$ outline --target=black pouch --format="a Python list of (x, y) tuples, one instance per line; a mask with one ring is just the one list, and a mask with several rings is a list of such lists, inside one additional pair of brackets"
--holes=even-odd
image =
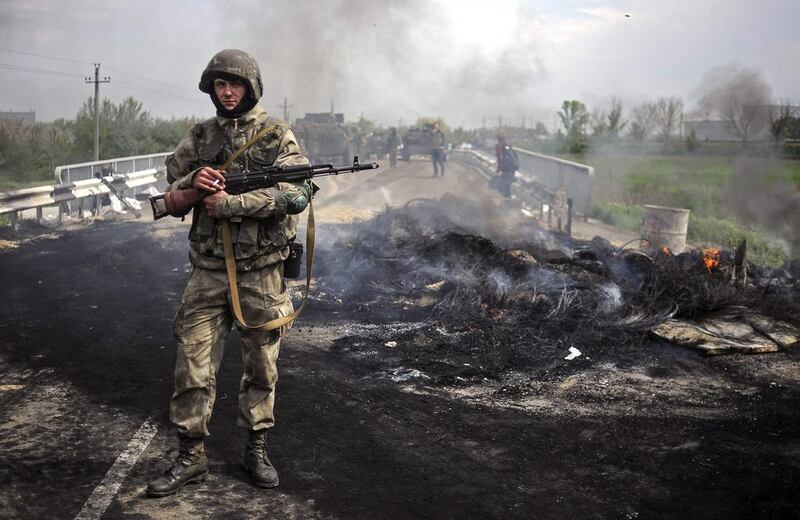
[(284, 272), (284, 278), (295, 279), (300, 277), (302, 258), (304, 249), (303, 244), (293, 241), (289, 243), (290, 251), (289, 256), (285, 259), (283, 264)]

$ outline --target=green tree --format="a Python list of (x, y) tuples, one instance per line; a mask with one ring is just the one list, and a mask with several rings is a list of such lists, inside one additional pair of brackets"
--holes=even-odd
[(577, 100), (565, 100), (562, 105), (562, 109), (557, 113), (560, 119), (565, 132), (565, 137), (564, 148), (566, 152), (579, 154), (584, 152), (587, 147), (585, 132), (585, 127), (588, 121), (589, 117), (586, 107), (583, 103)]
[(629, 122), (622, 119), (623, 110), (622, 101), (615, 97), (614, 96), (611, 101), (611, 107), (607, 115), (607, 130), (610, 137), (616, 139)]
[(686, 147), (689, 152), (693, 152), (697, 149), (698, 145), (698, 139), (694, 128), (692, 128), (685, 137), (685, 143)]
[[(51, 123), (39, 123), (28, 125), (12, 122), (0, 122), (0, 189), (10, 189), (29, 184), (39, 184), (52, 181), (54, 168), (59, 165), (72, 164), (91, 160), (93, 156), (94, 134), (93, 100), (89, 98), (81, 107), (73, 120), (59, 119)], [(154, 119), (135, 98), (127, 98), (117, 105), (106, 98), (101, 104), (100, 155), (102, 159), (171, 151), (192, 125), (199, 121), (195, 118), (187, 118), (166, 120)]]

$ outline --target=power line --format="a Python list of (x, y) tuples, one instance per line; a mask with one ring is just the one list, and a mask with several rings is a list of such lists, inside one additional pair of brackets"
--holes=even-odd
[[(180, 86), (140, 76), (118, 69), (112, 67), (106, 66), (106, 69), (125, 76), (140, 80), (158, 84), (186, 91), (193, 91), (193, 89), (189, 89), (184, 86)], [(15, 50), (14, 49), (4, 48), (0, 47), (0, 51), (3, 51), (22, 55), (31, 56), (55, 60), (72, 63), (87, 64), (93, 64), (93, 62), (64, 58)]]
[(150, 83), (155, 83), (172, 88), (178, 89), (189, 92), (194, 92), (194, 89), (189, 89), (184, 86), (180, 86), (164, 82), (150, 78), (139, 76), (114, 68), (110, 67), (106, 67), (107, 69), (122, 75)]
[(12, 64), (0, 63), (0, 69), (11, 70), (21, 72), (30, 72), (34, 73), (54, 75), (58, 76), (82, 78), (85, 76), (83, 75), (74, 73), (70, 73), (45, 69), (35, 68), (16, 65)]
[(117, 80), (114, 84), (136, 92), (153, 95), (164, 96), (197, 103), (207, 104), (208, 102), (174, 94), (167, 91), (144, 89), (126, 82)]
[(11, 49), (5, 48), (0, 48), (0, 51), (3, 51), (23, 55), (43, 58), (66, 62), (76, 63), (83, 64), (91, 64), (92, 62), (70, 59), (38, 54)]

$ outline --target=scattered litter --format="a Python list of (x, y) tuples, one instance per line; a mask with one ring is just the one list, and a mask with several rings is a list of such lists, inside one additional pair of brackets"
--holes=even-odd
[(176, 267), (172, 269), (172, 272), (178, 272), (179, 268), (178, 270), (178, 267)]
[(574, 347), (570, 347), (569, 350), (569, 354), (563, 359), (568, 360), (572, 360), (580, 356), (581, 355), (581, 351)]
[(396, 348), (398, 344), (397, 343), (396, 341), (390, 341), (385, 343), (385, 346), (389, 348)]
[(431, 379), (429, 376), (418, 370), (399, 367), (390, 371), (391, 375), (390, 378), (395, 382), (404, 382), (413, 379), (418, 379), (422, 378), (427, 379)]
[(424, 287), (429, 290), (436, 291), (442, 288), (445, 283), (445, 280), (441, 280), (441, 281), (429, 284)]

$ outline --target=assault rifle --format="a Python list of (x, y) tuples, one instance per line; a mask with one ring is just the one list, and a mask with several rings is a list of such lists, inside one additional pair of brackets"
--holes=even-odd
[[(334, 167), (331, 163), (310, 165), (293, 165), (275, 166), (257, 170), (239, 170), (229, 169), (225, 175), (225, 192), (232, 195), (236, 195), (257, 189), (273, 187), (280, 182), (296, 182), (317, 177), (374, 169), (380, 166), (376, 163), (360, 164), (356, 155), (351, 166)], [(153, 196), (149, 198), (155, 221), (168, 215), (180, 217), (210, 193), (193, 187), (185, 189), (170, 191)]]

